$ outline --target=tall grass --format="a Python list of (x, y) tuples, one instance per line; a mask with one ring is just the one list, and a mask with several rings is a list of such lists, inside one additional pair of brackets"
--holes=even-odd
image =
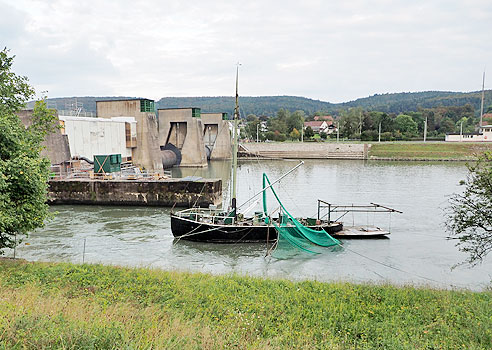
[(492, 292), (449, 291), (428, 289), (402, 288), (386, 285), (358, 285), (346, 283), (296, 282), (281, 280), (270, 280), (232, 275), (226, 276), (90, 265), (31, 263), (0, 259), (0, 349), (282, 349), (490, 349), (492, 345)]

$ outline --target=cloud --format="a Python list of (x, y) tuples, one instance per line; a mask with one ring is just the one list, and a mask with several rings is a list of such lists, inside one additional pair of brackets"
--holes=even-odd
[(15, 42), (21, 38), (24, 33), (24, 28), (26, 24), (26, 15), (21, 11), (7, 4), (0, 1), (0, 15), (1, 13), (0, 22), (0, 36), (1, 40), (0, 43), (2, 48), (6, 46), (9, 47), (13, 46)]
[(0, 35), (16, 55), (16, 69), (28, 76), (37, 88), (48, 89), (50, 96), (85, 95), (135, 95), (158, 99), (163, 96), (231, 95), (233, 90), (235, 63), (241, 60), (241, 94), (246, 95), (298, 95), (334, 102), (346, 101), (375, 93), (430, 90), (479, 90), (483, 67), (492, 60), (492, 54), (487, 47), (492, 25), (492, 3), (483, 0), (457, 1), (336, 1), (252, 1), (248, 2), (213, 0), (180, 2), (170, 1), (83, 1), (61, 0), (51, 1), (18, 0), (0, 2), (0, 8), (10, 22), (0, 21)]

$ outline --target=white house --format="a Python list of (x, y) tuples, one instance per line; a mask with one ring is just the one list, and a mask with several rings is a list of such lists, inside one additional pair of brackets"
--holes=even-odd
[(326, 121), (308, 121), (304, 123), (304, 128), (311, 127), (311, 128), (314, 132), (315, 133), (319, 133), (323, 132), (327, 134), (331, 133), (334, 129), (330, 127), (329, 123)]
[(452, 134), (446, 134), (445, 141), (452, 142), (492, 142), (492, 125), (482, 125), (477, 133), (472, 133), (458, 134), (454, 133)]

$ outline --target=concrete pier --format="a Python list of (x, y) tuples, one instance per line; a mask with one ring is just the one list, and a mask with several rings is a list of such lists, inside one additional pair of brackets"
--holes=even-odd
[(240, 156), (245, 157), (255, 157), (271, 159), (360, 159), (367, 159), (370, 145), (366, 144), (357, 144), (320, 142), (272, 143), (263, 142), (259, 143), (243, 143), (240, 147)]
[(194, 181), (185, 179), (151, 180), (102, 180), (80, 179), (49, 180), (48, 204), (83, 204), (106, 205), (134, 205), (138, 206), (189, 207), (195, 205), (205, 207), (211, 204), (219, 205), (222, 201), (222, 179), (202, 179)]

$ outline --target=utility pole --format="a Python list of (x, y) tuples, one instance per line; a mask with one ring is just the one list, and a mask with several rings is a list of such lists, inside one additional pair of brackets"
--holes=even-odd
[(359, 134), (361, 138), (362, 128), (362, 110), (360, 110), (359, 113)]
[(483, 73), (482, 91), (481, 102), (480, 119), (480, 129), (483, 125), (483, 118), (484, 100), (484, 89), (485, 73), (485, 69)]
[(427, 120), (427, 115), (425, 120), (424, 127), (424, 142), (426, 142), (427, 129), (427, 125), (428, 121)]
[(460, 126), (460, 142), (462, 142), (463, 134), (463, 121), (461, 121)]
[(380, 144), (381, 140), (381, 121), (379, 124), (379, 134), (378, 141)]
[(339, 122), (337, 122), (337, 144), (339, 141)]
[(257, 134), (256, 137), (257, 135), (256, 140), (257, 144), (259, 141), (259, 127), (260, 123), (258, 121), (257, 126)]
[(304, 124), (301, 128), (301, 142), (303, 142), (304, 127)]

